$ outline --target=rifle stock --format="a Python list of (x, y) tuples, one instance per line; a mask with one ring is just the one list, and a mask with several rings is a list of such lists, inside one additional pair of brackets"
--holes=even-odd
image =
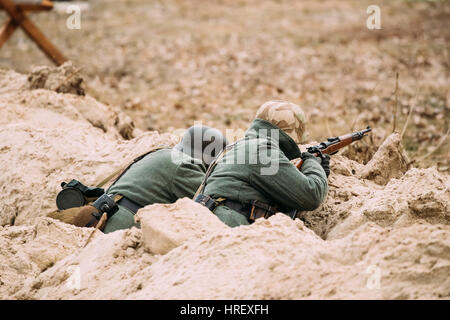
[[(306, 148), (308, 152), (316, 156), (321, 152), (325, 154), (332, 155), (338, 152), (338, 150), (350, 144), (355, 141), (360, 140), (364, 137), (366, 133), (367, 133), (373, 130), (368, 126), (366, 129), (352, 133), (337, 137), (328, 138), (327, 141), (322, 142), (317, 145)], [(299, 159), (299, 160), (295, 165), (299, 170), (303, 163), (303, 159)]]

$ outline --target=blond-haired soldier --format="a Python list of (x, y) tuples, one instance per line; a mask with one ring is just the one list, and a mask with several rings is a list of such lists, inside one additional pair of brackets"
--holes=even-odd
[[(294, 218), (297, 211), (314, 210), (322, 203), (327, 193), (328, 186), (327, 179), (329, 172), (329, 157), (318, 158), (306, 152), (302, 154), (298, 146), (304, 140), (306, 128), (305, 116), (302, 110), (298, 105), (284, 101), (270, 101), (263, 104), (256, 113), (256, 117), (247, 131), (244, 138), (227, 147), (225, 152), (210, 166), (196, 200), (214, 212), (218, 218), (231, 227), (252, 223), (256, 219), (262, 217), (268, 217), (278, 212), (282, 212)], [(304, 161), (300, 171), (289, 161), (300, 156)]]

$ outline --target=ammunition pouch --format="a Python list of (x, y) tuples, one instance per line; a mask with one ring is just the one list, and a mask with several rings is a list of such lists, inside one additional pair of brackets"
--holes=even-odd
[(268, 218), (273, 215), (279, 211), (276, 206), (270, 206), (270, 205), (257, 200), (253, 200), (255, 201), (252, 201), (252, 205), (250, 213), (249, 218), (250, 221), (254, 221), (257, 219), (262, 217), (267, 219)]
[(272, 206), (270, 205), (257, 200), (253, 200), (255, 201), (252, 201), (251, 212), (250, 210), (249, 220), (252, 221), (262, 217), (266, 218), (266, 219), (275, 214), (278, 212), (281, 212), (285, 214), (294, 220), (297, 216), (298, 209), (281, 210), (278, 206)]
[(121, 196), (117, 196), (104, 194), (98, 198), (92, 205), (93, 207), (97, 209), (97, 212), (92, 213), (93, 218), (87, 223), (86, 227), (90, 227), (97, 223), (101, 218), (104, 213), (106, 213), (108, 219), (117, 212), (119, 208), (116, 201), (118, 201), (117, 197), (123, 198)]
[(108, 214), (108, 218), (110, 218), (113, 214), (117, 212), (119, 208), (115, 201), (114, 196), (115, 195), (110, 195), (104, 194), (98, 198), (92, 205), (93, 206), (99, 211), (99, 215), (100, 215), (106, 212)]
[(199, 194), (195, 199), (194, 201), (198, 203), (199, 203), (207, 208), (211, 211), (214, 212), (214, 211), (219, 204), (216, 200), (207, 195), (203, 194)]

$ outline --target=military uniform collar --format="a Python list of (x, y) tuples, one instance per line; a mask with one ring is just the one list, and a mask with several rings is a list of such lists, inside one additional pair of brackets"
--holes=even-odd
[(249, 128), (246, 132), (245, 137), (259, 137), (259, 130), (266, 130), (264, 133), (270, 137), (270, 130), (275, 129), (279, 131), (279, 139), (273, 139), (274, 142), (278, 144), (281, 150), (289, 160), (291, 160), (300, 157), (301, 152), (298, 146), (292, 138), (282, 130), (276, 126), (269, 122), (262, 119), (256, 118), (252, 123)]

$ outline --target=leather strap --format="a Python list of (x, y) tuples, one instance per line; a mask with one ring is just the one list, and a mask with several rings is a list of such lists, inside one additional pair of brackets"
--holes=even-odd
[(149, 154), (163, 149), (167, 149), (171, 148), (170, 146), (166, 145), (160, 145), (156, 147), (155, 147), (135, 158), (131, 161), (124, 167), (121, 167), (117, 170), (112, 173), (97, 184), (97, 187), (100, 188), (112, 182), (112, 183), (108, 188), (108, 189), (135, 163), (139, 161)]
[(216, 164), (224, 157), (226, 153), (234, 147), (240, 140), (238, 140), (235, 142), (226, 146), (218, 156), (212, 161), (207, 170), (202, 181), (195, 194), (194, 195), (193, 200), (196, 201), (197, 197), (203, 193), (207, 183), (207, 180), (215, 168)]

